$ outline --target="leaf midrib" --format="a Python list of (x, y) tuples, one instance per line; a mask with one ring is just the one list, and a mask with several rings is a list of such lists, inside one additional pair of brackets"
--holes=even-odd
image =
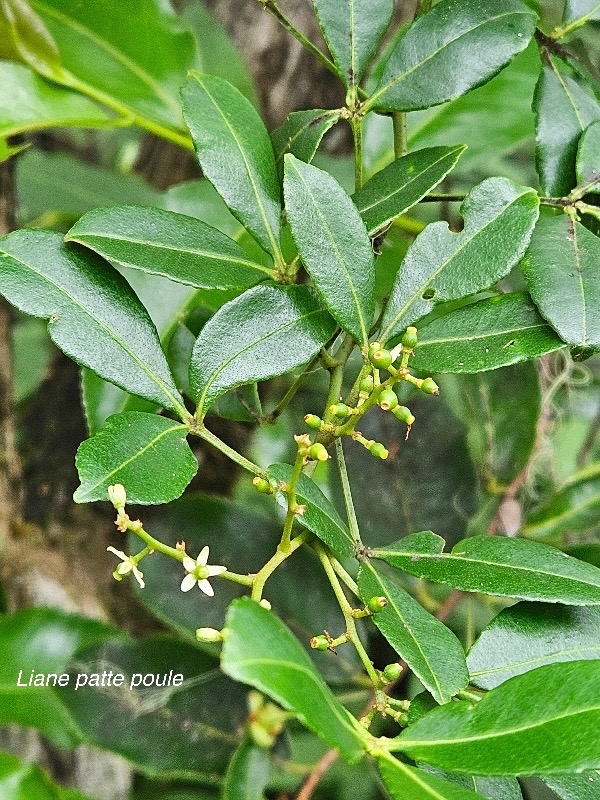
[[(504, 672), (511, 672), (516, 667), (528, 667), (524, 672), (535, 668), (535, 666), (540, 664), (544, 666), (548, 663), (561, 663), (559, 662), (547, 662), (548, 654), (544, 654), (533, 658), (482, 670), (469, 672), (471, 678), (483, 677)], [(600, 644), (583, 647), (574, 647), (569, 649), (565, 649), (551, 653), (552, 656), (579, 656), (581, 657), (568, 660), (589, 660), (579, 654), (590, 653), (600, 653)]]
[(480, 335), (476, 335), (460, 337), (440, 339), (427, 339), (420, 342), (418, 346), (422, 349), (433, 344), (445, 344), (457, 342), (469, 342), (484, 339), (491, 338), (528, 331), (538, 328), (547, 328), (550, 330), (549, 326), (543, 321), (533, 325), (507, 329), (499, 331), (485, 332)]

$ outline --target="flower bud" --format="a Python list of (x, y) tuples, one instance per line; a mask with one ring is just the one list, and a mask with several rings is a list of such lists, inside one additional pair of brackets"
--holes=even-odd
[(385, 411), (391, 410), (395, 408), (398, 404), (398, 399), (396, 393), (391, 389), (386, 389), (379, 395), (379, 406)]
[(368, 394), (372, 392), (374, 385), (374, 380), (372, 375), (368, 375), (362, 379), (359, 385), (359, 390)]
[(401, 422), (405, 423), (406, 425), (411, 426), (415, 422), (415, 418), (411, 411), (407, 406), (399, 405), (394, 408), (392, 412), (397, 419)]
[(326, 449), (323, 445), (319, 443), (315, 443), (308, 449), (308, 454), (311, 459), (317, 460), (323, 462), (329, 460), (329, 455)]
[(264, 598), (260, 600), (259, 605), (263, 608), (270, 611), (272, 609), (272, 605), (271, 604), (267, 599)]
[(381, 346), (380, 342), (375, 341), (370, 344), (368, 350), (368, 357), (370, 361), (372, 354), (381, 349)]
[(316, 636), (311, 638), (310, 643), (311, 648), (320, 651), (324, 651), (328, 650), (330, 646), (330, 642), (326, 636), (322, 634)]
[(386, 598), (382, 596), (373, 596), (367, 603), (367, 607), (372, 614), (378, 613), (385, 608), (389, 604)]
[(307, 426), (312, 429), (319, 430), (321, 426), (321, 422), (322, 422), (321, 418), (316, 415), (312, 414), (305, 414), (304, 421)]
[(259, 476), (255, 476), (252, 481), (253, 485), (259, 492), (267, 494), (271, 494), (271, 486), (268, 480)]
[(429, 378), (424, 379), (419, 388), (424, 392), (428, 394), (435, 395), (439, 395), (439, 387), (431, 377), (427, 377)]
[(391, 365), (392, 361), (392, 357), (390, 351), (385, 349), (380, 349), (373, 352), (370, 356), (370, 360), (373, 365), (374, 366), (379, 369), (387, 369)]
[(196, 630), (196, 637), (197, 641), (205, 643), (214, 643), (221, 642), (223, 638), (222, 632), (213, 628), (207, 627), (201, 627)]
[(383, 675), (386, 681), (391, 682), (397, 680), (401, 676), (402, 672), (402, 666), (398, 663), (393, 663), (386, 665), (383, 671)]
[(346, 417), (350, 415), (351, 411), (349, 407), (343, 403), (340, 403), (329, 406), (329, 412), (333, 415), (337, 417), (342, 418)]
[(369, 452), (374, 456), (383, 460), (387, 459), (389, 455), (389, 451), (385, 447), (384, 445), (378, 442), (372, 442), (368, 448)]
[(123, 511), (127, 501), (125, 487), (121, 484), (116, 484), (108, 487), (107, 492), (110, 501), (117, 511)]
[(401, 340), (403, 348), (407, 350), (412, 350), (416, 347), (417, 343), (417, 329), (411, 325), (407, 329)]

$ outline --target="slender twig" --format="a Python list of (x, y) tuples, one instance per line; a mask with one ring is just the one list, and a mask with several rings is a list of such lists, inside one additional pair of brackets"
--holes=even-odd
[(332, 749), (326, 752), (323, 756), (312, 769), (297, 796), (296, 800), (310, 800), (314, 792), (324, 775), (339, 757), (339, 750)]
[(220, 439), (214, 434), (202, 425), (196, 425), (190, 428), (192, 434), (195, 434), (212, 445), (240, 466), (256, 475), (262, 477), (266, 477), (266, 471), (239, 453)]
[(392, 114), (394, 145), (394, 154), (397, 159), (405, 155), (408, 148), (407, 139), (406, 112), (396, 112)]
[(345, 460), (341, 438), (336, 438), (335, 443), (336, 455), (340, 477), (346, 510), (349, 527), (352, 538), (357, 542), (361, 542), (358, 523), (352, 497), (351, 490)]

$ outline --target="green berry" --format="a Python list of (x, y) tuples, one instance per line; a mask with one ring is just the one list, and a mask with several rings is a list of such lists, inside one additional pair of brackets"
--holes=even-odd
[(373, 352), (370, 356), (370, 360), (373, 365), (374, 366), (379, 369), (387, 369), (391, 365), (392, 361), (392, 356), (389, 350), (384, 349), (380, 349)]
[(392, 412), (397, 419), (402, 422), (409, 426), (411, 426), (415, 422), (415, 418), (411, 411), (407, 406), (399, 405), (394, 408)]
[(389, 455), (389, 451), (385, 447), (384, 445), (378, 442), (372, 442), (368, 448), (370, 453), (374, 456), (383, 460), (387, 459)]
[(377, 351), (381, 349), (381, 344), (378, 342), (373, 342), (369, 345), (368, 352), (368, 358), (371, 359), (371, 356)]
[(328, 650), (330, 646), (330, 642), (325, 635), (321, 634), (314, 637), (310, 640), (310, 644), (311, 648), (320, 651), (324, 651)]
[(329, 407), (329, 412), (333, 415), (339, 418), (343, 418), (350, 415), (350, 410), (348, 406), (343, 403), (339, 403), (333, 405)]
[(362, 379), (359, 386), (359, 390), (368, 394), (372, 392), (374, 385), (374, 380), (372, 375), (368, 375)]
[(401, 340), (403, 348), (408, 350), (412, 350), (416, 347), (417, 343), (417, 329), (412, 326), (407, 328), (407, 329)]
[(424, 379), (419, 388), (424, 392), (428, 394), (435, 395), (439, 395), (439, 387), (431, 377)]
[(259, 476), (255, 476), (252, 482), (254, 486), (259, 492), (267, 494), (271, 494), (271, 486), (269, 481)]
[(395, 681), (401, 676), (402, 672), (402, 668), (400, 664), (396, 663), (392, 663), (385, 666), (383, 671), (383, 675), (385, 679), (389, 682)]
[(308, 449), (308, 454), (311, 459), (317, 460), (323, 462), (329, 460), (329, 455), (326, 449), (323, 445), (319, 443), (315, 443)]
[(369, 611), (373, 614), (377, 613), (384, 609), (388, 604), (388, 602), (386, 598), (382, 596), (375, 596), (371, 597), (367, 603), (367, 607)]
[(387, 389), (380, 393), (379, 404), (381, 408), (385, 411), (391, 410), (395, 408), (398, 404), (398, 399), (395, 392), (391, 389)]
[(321, 422), (322, 422), (321, 418), (316, 415), (312, 414), (305, 414), (304, 420), (307, 426), (312, 429), (319, 430), (321, 426)]

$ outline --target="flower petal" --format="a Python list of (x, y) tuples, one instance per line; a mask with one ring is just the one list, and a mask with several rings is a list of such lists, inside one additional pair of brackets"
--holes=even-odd
[(140, 587), (141, 588), (145, 588), (145, 583), (143, 578), (143, 574), (137, 567), (132, 565), (132, 569), (134, 576), (138, 583)]
[(122, 551), (115, 548), (111, 546), (109, 546), (105, 549), (110, 552), (114, 554), (118, 557), (123, 561), (127, 561), (129, 557)]
[(133, 571), (134, 567), (130, 560), (121, 563), (117, 566), (116, 571), (119, 575), (123, 575), (123, 576), (127, 575)]
[(196, 563), (193, 559), (188, 556), (183, 558), (182, 564), (185, 570), (190, 573), (194, 571), (196, 567)]
[(206, 569), (208, 570), (208, 577), (211, 577), (219, 575), (227, 571), (227, 567), (223, 566), (211, 565), (207, 565)]
[(197, 565), (206, 565), (208, 560), (209, 554), (209, 546), (204, 546), (198, 556), (196, 561)]
[(195, 577), (191, 574), (187, 574), (183, 579), (181, 585), (181, 591), (186, 592), (190, 591), (193, 588), (197, 581)]
[(214, 595), (214, 590), (208, 580), (205, 579), (198, 581), (198, 585), (201, 590), (207, 595), (213, 597)]

